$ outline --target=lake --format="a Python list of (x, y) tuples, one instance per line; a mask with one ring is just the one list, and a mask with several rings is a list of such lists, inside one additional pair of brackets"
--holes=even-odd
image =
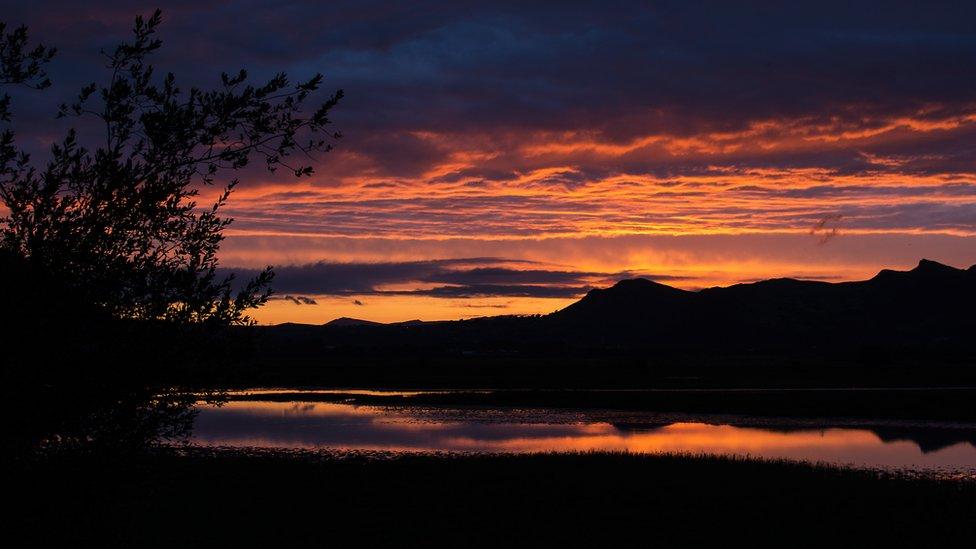
[(219, 407), (201, 403), (191, 442), (195, 445), (355, 451), (515, 453), (535, 452), (604, 451), (730, 455), (785, 459), (859, 467), (881, 468), (967, 476), (976, 474), (976, 425), (939, 422), (803, 420), (776, 418), (665, 414), (638, 411), (484, 407), (380, 406), (352, 404), (352, 396), (379, 392), (334, 391), (335, 401), (321, 401), (322, 391), (303, 401), (303, 391), (289, 391), (287, 399), (263, 401), (258, 393), (246, 401), (232, 400)]

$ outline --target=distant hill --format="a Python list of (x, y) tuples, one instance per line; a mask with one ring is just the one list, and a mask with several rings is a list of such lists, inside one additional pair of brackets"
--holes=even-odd
[(328, 322), (323, 325), (326, 326), (337, 327), (360, 326), (375, 326), (382, 325), (382, 323), (371, 321), (346, 317), (340, 317)]
[(417, 319), (391, 323), (384, 323), (347, 317), (340, 317), (326, 323), (322, 326), (340, 327), (359, 326), (412, 326), (425, 324), (425, 322)]
[(577, 320), (590, 319), (603, 321), (608, 319), (614, 322), (622, 320), (637, 321), (654, 318), (660, 314), (687, 305), (694, 296), (693, 293), (641, 278), (623, 280), (606, 289), (592, 289), (583, 299), (550, 316), (559, 319), (572, 319)]

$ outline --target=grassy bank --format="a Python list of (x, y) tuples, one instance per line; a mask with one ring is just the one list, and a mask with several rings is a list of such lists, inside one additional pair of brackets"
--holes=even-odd
[(345, 539), (367, 545), (420, 546), (507, 546), (527, 543), (596, 546), (618, 543), (630, 546), (681, 545), (698, 542), (763, 542), (785, 546), (829, 544), (835, 546), (933, 546), (953, 540), (972, 540), (976, 530), (976, 485), (779, 462), (774, 463), (710, 457), (644, 456), (605, 454), (459, 457), (455, 456), (341, 457), (310, 454), (203, 452), (186, 456), (164, 455), (118, 460), (78, 458), (19, 463), (7, 468), (8, 499), (19, 502), (12, 524), (37, 538), (130, 546), (157, 545), (191, 546), (268, 543), (330, 545)]

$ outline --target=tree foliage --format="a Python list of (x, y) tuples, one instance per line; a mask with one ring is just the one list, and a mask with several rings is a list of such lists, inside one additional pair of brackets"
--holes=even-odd
[[(43, 67), (56, 55), (56, 50), (40, 45), (30, 48), (27, 27), (21, 26), (7, 33), (7, 25), (0, 21), (0, 84), (8, 85), (13, 84), (23, 85), (37, 89), (43, 89), (48, 87), (52, 84)], [(9, 121), (11, 97), (4, 93), (0, 98), (0, 121)]]
[[(250, 84), (247, 71), (222, 75), (215, 89), (180, 88), (173, 73), (157, 78), (148, 58), (163, 45), (156, 35), (162, 17), (158, 10), (150, 18), (136, 18), (133, 39), (105, 54), (109, 76), (107, 84), (85, 86), (74, 101), (61, 105), (58, 117), (79, 117), (100, 126), (101, 142), (86, 147), (75, 129), (51, 149), (51, 160), (40, 169), (34, 166), (29, 155), (15, 152), (10, 144), (4, 149), (0, 196), (9, 213), (0, 226), (0, 245), (58, 277), (88, 300), (119, 318), (169, 321), (181, 324), (249, 324), (248, 310), (267, 301), (272, 268), (237, 287), (232, 278), (218, 275), (217, 251), (230, 220), (220, 213), (239, 180), (232, 175), (258, 159), (269, 172), (284, 168), (300, 177), (313, 174), (312, 166), (292, 159), (330, 150), (339, 133), (330, 131), (329, 112), (342, 97), (341, 89), (323, 101), (310, 105), (323, 80), (320, 74), (293, 84), (283, 72), (260, 84)], [(19, 29), (1, 40), (6, 81), (48, 86), (42, 66), (55, 52), (40, 46), (28, 51), (26, 30)], [(229, 179), (211, 204), (199, 205), (200, 192)]]

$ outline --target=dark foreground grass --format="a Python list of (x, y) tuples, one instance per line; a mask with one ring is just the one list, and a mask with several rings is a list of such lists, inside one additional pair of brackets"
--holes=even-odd
[(171, 454), (112, 461), (89, 458), (55, 459), (15, 464), (7, 468), (6, 501), (14, 504), (11, 525), (34, 544), (50, 540), (88, 545), (157, 546), (295, 545), (326, 546), (485, 546), (558, 545), (605, 547), (687, 546), (713, 543), (786, 546), (935, 546), (973, 542), (976, 531), (976, 485), (780, 462), (760, 462), (726, 458), (605, 454), (494, 456), (397, 456), (380, 459), (356, 455), (341, 457), (310, 454), (200, 452), (180, 456)]

